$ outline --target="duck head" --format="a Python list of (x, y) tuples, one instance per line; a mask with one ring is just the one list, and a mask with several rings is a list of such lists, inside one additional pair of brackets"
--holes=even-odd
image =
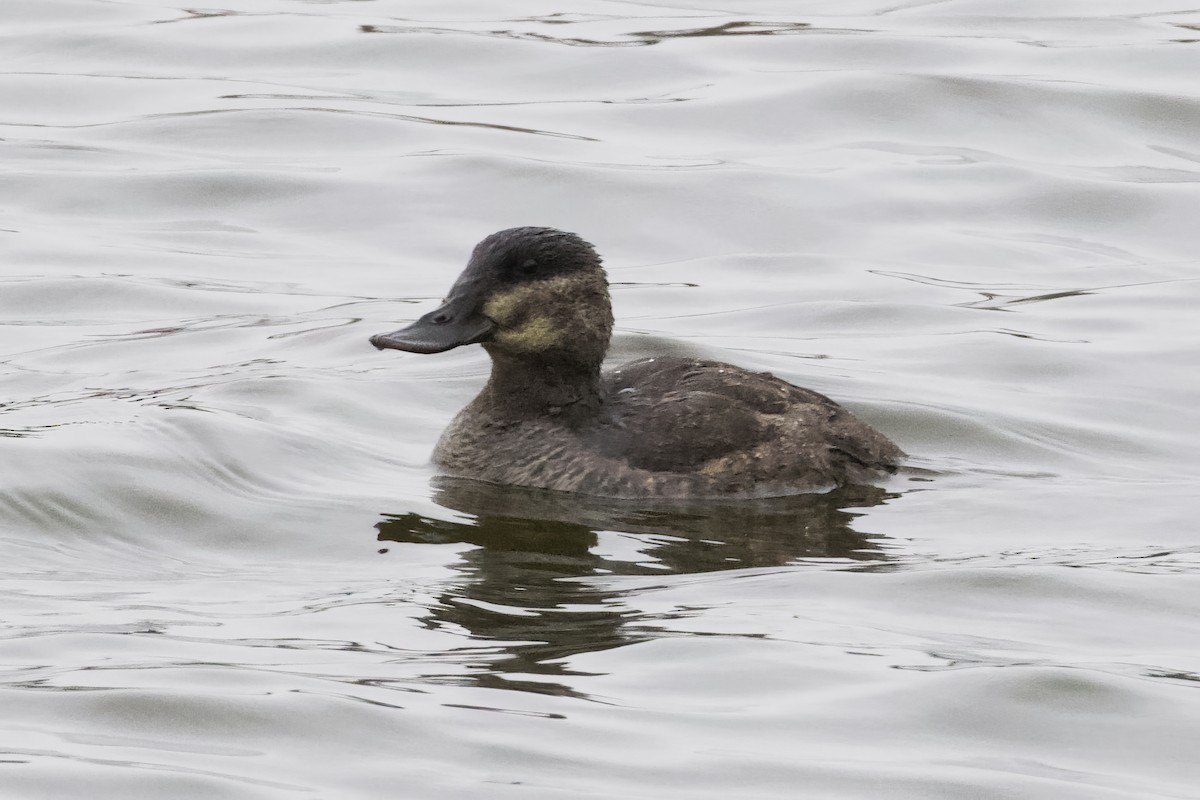
[(443, 352), (462, 345), (481, 343), (493, 358), (570, 362), (598, 368), (607, 348), (613, 321), (606, 277), (599, 258), (592, 246), (576, 235), (551, 228), (525, 227), (503, 230), (487, 237), (474, 248), (468, 264), (451, 288), (442, 305), (401, 330), (371, 337), (371, 343), (377, 348), (429, 354)]

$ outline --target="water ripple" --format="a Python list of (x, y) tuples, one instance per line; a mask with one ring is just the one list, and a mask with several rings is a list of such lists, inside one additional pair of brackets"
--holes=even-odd
[[(131, 797), (331, 798), (524, 796), (683, 797), (877, 797), (1016, 796), (1060, 800), (1190, 796), (1194, 793), (1199, 555), (1195, 546), (1197, 278), (1196, 11), (1158, 0), (1031, 9), (991, 0), (787, 7), (764, 0), (724, 11), (596, 1), (569, 11), (314, 1), (180, 9), (90, 0), (10, 0), (1, 37), (0, 132), (9, 170), (0, 187), (0, 551), (0, 702), (5, 797)], [(486, 233), (524, 223), (574, 229), (597, 246), (616, 285), (613, 360), (676, 354), (733, 361), (830, 394), (898, 440), (914, 457), (887, 487), (747, 507), (629, 507), (434, 480), (428, 458), (441, 431), (487, 379), (488, 358), (475, 347), (429, 357), (374, 352), (366, 338), (433, 307)]]

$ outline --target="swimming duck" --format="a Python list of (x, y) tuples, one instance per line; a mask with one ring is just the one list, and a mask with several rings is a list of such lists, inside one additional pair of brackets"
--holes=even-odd
[(435, 446), (434, 462), (450, 475), (492, 482), (618, 498), (763, 497), (824, 490), (840, 485), (868, 483), (894, 471), (904, 453), (886, 437), (825, 396), (774, 377), (714, 361), (669, 357), (640, 359), (603, 374), (600, 369), (611, 337), (613, 318), (606, 276), (594, 247), (575, 234), (550, 228), (522, 227), (500, 231), (482, 239), (442, 305), (402, 330), (370, 337), (375, 348), (432, 354), (479, 342), (492, 358), (491, 376), (480, 394), (457, 415)]

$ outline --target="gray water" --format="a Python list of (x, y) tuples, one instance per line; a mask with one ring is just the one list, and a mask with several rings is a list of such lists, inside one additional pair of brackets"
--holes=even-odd
[[(1200, 798), (1200, 465), (1200, 256), (1200, 11), (1160, 0), (891, 2), (551, 3), (247, 0), (187, 10), (141, 0), (0, 0), (0, 797), (25, 798), (1022, 798)], [(430, 311), (484, 234), (522, 224), (576, 230), (606, 257), (619, 322), (611, 358), (690, 354), (769, 371), (840, 399), (914, 455), (906, 472), (881, 487), (761, 503), (664, 510), (437, 481), (427, 459), (440, 430), (481, 385), (489, 365), (478, 347), (432, 356), (374, 352), (366, 338)]]

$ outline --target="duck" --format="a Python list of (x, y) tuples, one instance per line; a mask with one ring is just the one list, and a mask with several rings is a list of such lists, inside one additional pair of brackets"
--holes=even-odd
[(430, 355), (479, 343), (491, 359), (491, 373), (482, 391), (451, 421), (436, 445), (432, 460), (445, 475), (486, 482), (617, 499), (758, 498), (827, 491), (839, 486), (872, 484), (895, 472), (906, 455), (895, 443), (828, 397), (771, 375), (712, 360), (678, 357), (649, 357), (603, 372), (614, 323), (607, 276), (595, 248), (578, 235), (549, 227), (516, 227), (493, 233), (479, 242), (441, 305), (400, 330), (370, 337), (375, 348)]

